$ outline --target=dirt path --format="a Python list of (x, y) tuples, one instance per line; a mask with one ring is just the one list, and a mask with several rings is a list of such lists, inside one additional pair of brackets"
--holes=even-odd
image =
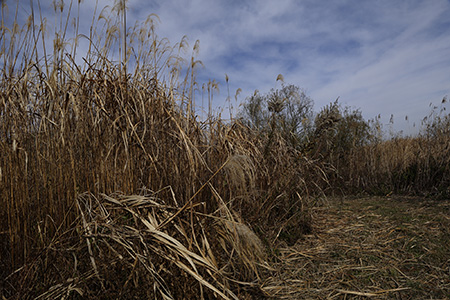
[(276, 249), (280, 260), (277, 266), (279, 273), (268, 281), (264, 289), (271, 294), (287, 299), (450, 299), (450, 201), (433, 201), (414, 198), (367, 198), (361, 199), (329, 200), (328, 205), (315, 211), (315, 234), (305, 237), (297, 242), (296, 246)]

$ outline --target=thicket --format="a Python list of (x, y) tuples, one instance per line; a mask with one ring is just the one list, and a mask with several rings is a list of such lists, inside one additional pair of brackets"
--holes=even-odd
[(343, 106), (337, 100), (324, 107), (316, 114), (313, 110), (313, 101), (296, 86), (283, 84), (280, 89), (274, 89), (263, 95), (257, 94), (246, 98), (240, 116), (244, 124), (256, 129), (270, 141), (270, 137), (276, 132), (291, 146), (299, 151), (302, 156), (314, 162), (324, 173), (324, 179), (320, 188), (327, 194), (339, 195), (364, 193), (368, 194), (385, 195), (393, 193), (415, 195), (427, 195), (441, 197), (448, 197), (450, 192), (450, 116), (446, 111), (447, 98), (445, 96), (439, 106), (434, 106), (429, 115), (424, 117), (420, 133), (416, 136), (404, 137), (399, 133), (385, 132), (378, 118), (366, 121), (362, 116), (361, 111)]

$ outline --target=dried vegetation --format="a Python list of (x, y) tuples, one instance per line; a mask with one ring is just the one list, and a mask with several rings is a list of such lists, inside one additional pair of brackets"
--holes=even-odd
[[(448, 293), (448, 282), (443, 281), (446, 255), (427, 261), (428, 281), (420, 281), (406, 245), (396, 224), (380, 221), (378, 232), (369, 232), (365, 225), (347, 223), (352, 213), (324, 207), (324, 195), (339, 192), (410, 192), (449, 195), (449, 159), (448, 118), (434, 118), (422, 137), (385, 141), (370, 139), (369, 129), (356, 112), (341, 111), (336, 102), (323, 110), (303, 133), (308, 137), (294, 136), (290, 130), (306, 120), (277, 124), (287, 103), (271, 101), (270, 129), (255, 128), (238, 119), (225, 122), (213, 115), (211, 104), (218, 83), (211, 81), (199, 88), (195, 73), (201, 62), (195, 59), (199, 44), (195, 42), (191, 56), (186, 56), (189, 47), (186, 38), (173, 46), (155, 33), (156, 15), (128, 29), (126, 54), (128, 68), (113, 59), (119, 60), (120, 26), (116, 13), (120, 6), (94, 14), (89, 37), (79, 33), (79, 18), (70, 21), (79, 2), (66, 5), (61, 1), (54, 4), (57, 23), (54, 40), (47, 41), (46, 21), (31, 4), (32, 15), (21, 28), (17, 22), (17, 13), (10, 29), (5, 25), (7, 6), (2, 1), (0, 107), (0, 289), (3, 299), (109, 299), (113, 298), (192, 299), (245, 299), (350, 296), (383, 296), (418, 289), (411, 284), (440, 284), (426, 292), (438, 296)], [(195, 95), (202, 91), (209, 104), (208, 117), (198, 117)], [(397, 272), (394, 281), (378, 282), (387, 272)], [(424, 241), (423, 247), (433, 248), (436, 240)], [(426, 230), (421, 224), (411, 230)], [(382, 268), (379, 261), (393, 265)], [(374, 261), (363, 262), (372, 254)]]
[[(114, 14), (108, 17), (108, 10), (103, 10), (91, 26), (91, 36), (76, 35), (71, 45), (66, 37), (69, 31), (62, 21), (53, 43), (53, 49), (48, 50), (44, 23), (34, 24), (35, 15), (21, 29), (15, 21), (12, 31), (2, 24), (0, 131), (0, 171), (2, 257), (1, 261), (2, 297), (15, 299), (100, 298), (215, 298), (232, 299), (265, 296), (260, 287), (264, 272), (270, 272), (265, 246), (252, 229), (257, 226), (259, 233), (270, 231), (289, 214), (291, 226), (298, 220), (308, 220), (307, 201), (299, 195), (307, 182), (297, 183), (299, 169), (291, 168), (292, 164), (301, 166), (295, 151), (286, 150), (281, 139), (264, 155), (261, 147), (264, 143), (256, 132), (238, 123), (225, 123), (211, 115), (201, 121), (196, 114), (194, 91), (198, 86), (195, 78), (197, 43), (193, 46), (193, 56), (185, 60), (186, 38), (172, 47), (166, 39), (159, 39), (154, 30), (155, 16), (150, 16), (144, 24), (139, 24), (129, 31), (127, 58), (130, 62), (126, 76), (122, 65), (111, 60), (120, 41)], [(71, 8), (60, 2), (55, 5), (55, 13), (60, 20), (69, 20)], [(79, 65), (76, 44), (87, 40), (90, 47)], [(217, 84), (210, 81), (205, 88), (210, 103)], [(78, 33), (77, 21), (72, 31)], [(302, 210), (295, 209), (301, 202)], [(7, 14), (4, 3), (2, 13)]]
[(294, 246), (279, 249), (276, 269), (282, 270), (262, 288), (275, 294), (281, 299), (448, 299), (450, 292), (450, 237), (448, 228), (450, 224), (450, 202), (430, 200), (414, 197), (373, 197), (367, 198), (353, 197), (329, 202), (328, 206), (316, 209), (314, 213), (315, 234), (306, 236)]

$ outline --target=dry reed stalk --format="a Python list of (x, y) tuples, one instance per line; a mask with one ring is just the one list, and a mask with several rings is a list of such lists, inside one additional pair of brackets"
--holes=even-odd
[[(258, 283), (268, 266), (265, 250), (250, 225), (260, 204), (256, 201), (268, 186), (262, 181), (279, 175), (266, 173), (259, 142), (239, 124), (227, 124), (211, 115), (204, 123), (199, 123), (195, 117), (194, 93), (196, 60), (192, 58), (187, 68), (187, 80), (178, 81), (181, 70), (186, 70), (182, 53), (187, 46), (186, 38), (172, 48), (166, 39), (159, 39), (155, 32), (155, 15), (130, 30), (128, 47), (136, 62), (135, 71), (124, 78), (109, 56), (115, 56), (111, 51), (117, 43), (117, 21), (103, 9), (100, 18), (93, 18), (89, 37), (79, 35), (77, 26), (75, 41), (85, 37), (90, 44), (82, 65), (77, 65), (76, 58), (81, 52), (64, 41), (69, 35), (63, 20), (69, 20), (70, 11), (58, 5), (56, 13), (63, 24), (58, 27), (52, 56), (47, 56), (48, 46), (43, 25), (30, 24), (20, 30), (17, 26), (10, 33), (2, 26), (2, 35), (10, 38), (11, 44), (2, 43), (1, 59), (6, 67), (1, 75), (0, 124), (0, 159), (1, 233), (5, 233), (7, 242), (2, 245), (2, 277), (7, 287), (6, 297), (47, 299), (78, 294), (92, 298), (100, 297), (105, 290), (122, 295), (131, 292), (143, 296), (147, 292), (134, 290), (138, 283), (163, 297), (182, 292), (236, 298), (237, 291), (258, 290)], [(159, 191), (157, 201), (151, 197), (127, 196), (114, 197), (116, 191), (132, 195), (149, 189)], [(218, 84), (211, 81), (209, 92), (209, 102)], [(171, 279), (178, 275), (187, 279), (173, 285)]]
[[(200, 122), (196, 113), (196, 70), (202, 63), (196, 59), (199, 43), (194, 44), (190, 58), (183, 56), (188, 46), (186, 37), (172, 47), (167, 39), (159, 38), (155, 29), (158, 17), (153, 15), (129, 29), (124, 61), (136, 63), (128, 66), (129, 74), (123, 74), (121, 66), (114, 63), (116, 46), (120, 45), (118, 21), (105, 9), (97, 17), (95, 11), (89, 36), (79, 34), (78, 25), (71, 30), (69, 24), (73, 3), (65, 7), (62, 2), (55, 5), (56, 33), (52, 49), (44, 38), (47, 30), (39, 7), (40, 24), (35, 24), (34, 8), (30, 7), (33, 16), (21, 27), (15, 21), (9, 29), (5, 26), (6, 10), (3, 2), (0, 50), (0, 153), (0, 196), (1, 276), (5, 297), (49, 299), (77, 294), (92, 298), (101, 298), (105, 290), (111, 290), (111, 298), (131, 294), (141, 297), (158, 296), (169, 299), (185, 293), (206, 298), (213, 296), (232, 299), (246, 295), (263, 297), (281, 286), (261, 287), (271, 269), (267, 252), (279, 243), (293, 245), (299, 238), (312, 230), (312, 199), (337, 191), (436, 193), (449, 196), (450, 191), (448, 115), (432, 115), (425, 133), (416, 138), (399, 138), (369, 143), (346, 142), (348, 133), (337, 116), (330, 124), (325, 117), (339, 114), (338, 107), (330, 107), (316, 133), (322, 142), (308, 151), (296, 147), (273, 127), (271, 132), (253, 130), (236, 119), (227, 123), (212, 114), (212, 100), (220, 85), (211, 80), (203, 86), (209, 104), (208, 117)], [(84, 55), (76, 44), (82, 38), (90, 44)], [(281, 102), (270, 105), (274, 112), (282, 109)], [(83, 55), (83, 64), (79, 65), (77, 55)], [(18, 5), (13, 20), (17, 21)]]
[[(167, 204), (159, 198), (158, 194), (147, 191), (148, 196), (111, 196), (103, 195), (98, 199), (92, 195), (86, 194), (78, 198), (77, 202), (83, 222), (82, 237), (86, 242), (89, 259), (98, 263), (92, 263), (93, 273), (97, 274), (97, 279), (102, 283), (110, 270), (108, 263), (118, 259), (125, 267), (128, 263), (134, 266), (124, 278), (145, 278), (147, 274), (152, 277), (156, 288), (155, 293), (164, 298), (174, 299), (187, 291), (179, 290), (178, 285), (170, 287), (169, 283), (174, 281), (173, 274), (181, 272), (182, 276), (176, 278), (191, 286), (197, 281), (200, 295), (213, 294), (224, 299), (239, 299), (230, 288), (234, 284), (226, 271), (234, 263), (243, 264), (232, 257), (234, 252), (244, 252), (240, 258), (251, 264), (262, 259), (263, 250), (258, 242), (252, 244), (244, 239), (251, 236), (253, 240), (258, 241), (257, 237), (244, 225), (226, 215), (217, 216), (194, 212), (195, 224), (189, 221), (190, 213), (178, 213), (178, 208)], [(219, 248), (210, 246), (217, 242), (209, 240), (215, 236), (214, 232), (218, 232), (227, 242), (226, 249), (232, 249), (231, 253), (217, 252)], [(82, 292), (81, 278), (75, 280), (80, 286), (73, 284), (65, 287)], [(47, 298), (55, 294), (49, 293), (62, 285), (58, 284), (45, 293)], [(244, 238), (241, 242), (228, 238), (232, 236)], [(228, 263), (223, 261), (223, 254), (229, 255)], [(259, 273), (258, 269), (248, 267), (250, 272)], [(171, 221), (163, 225), (169, 216)], [(146, 286), (154, 283), (146, 281)], [(122, 217), (129, 214), (127, 220)], [(96, 255), (91, 251), (95, 248)], [(206, 288), (209, 292), (202, 290)]]

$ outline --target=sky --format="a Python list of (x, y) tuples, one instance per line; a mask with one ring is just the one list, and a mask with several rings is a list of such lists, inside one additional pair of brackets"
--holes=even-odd
[[(229, 88), (232, 99), (237, 88), (243, 89), (234, 108), (257, 90), (264, 94), (272, 88), (279, 88), (281, 83), (276, 81), (278, 74), (283, 74), (285, 84), (294, 84), (303, 89), (314, 101), (316, 111), (338, 98), (340, 103), (361, 110), (366, 119), (381, 115), (381, 123), (387, 124), (394, 114), (394, 130), (403, 130), (405, 134), (417, 132), (422, 119), (430, 112), (429, 103), (439, 106), (444, 96), (450, 95), (450, 0), (445, 0), (256, 0), (128, 0), (127, 23), (131, 25), (138, 21), (144, 21), (150, 13), (158, 15), (160, 20), (156, 31), (159, 36), (168, 38), (173, 45), (186, 35), (192, 47), (197, 39), (201, 42), (198, 57), (205, 67), (198, 69), (198, 79), (205, 82), (212, 78), (220, 83), (220, 92), (214, 99), (216, 107), (228, 107), (225, 75), (229, 77)], [(85, 0), (82, 6), (82, 23), (91, 24), (94, 1)], [(52, 0), (40, 0), (42, 9), (50, 11)], [(98, 6), (113, 5), (114, 0), (98, 0)], [(21, 1), (25, 12), (30, 1)], [(227, 117), (227, 108), (222, 115)]]

